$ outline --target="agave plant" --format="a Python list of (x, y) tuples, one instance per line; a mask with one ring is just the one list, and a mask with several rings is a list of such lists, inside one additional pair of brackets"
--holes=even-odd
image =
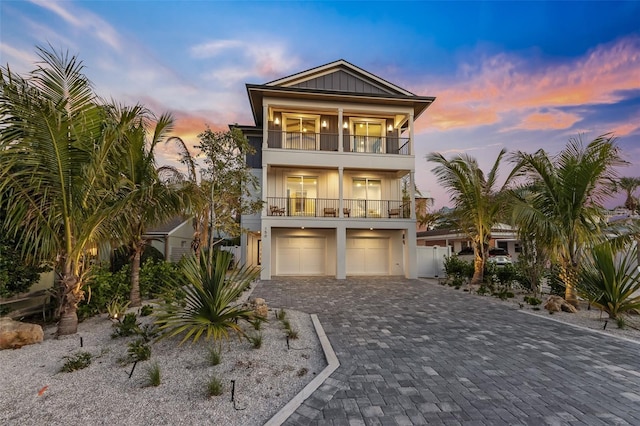
[(618, 258), (613, 244), (607, 242), (596, 246), (592, 250), (592, 258), (586, 261), (579, 273), (578, 293), (589, 300), (593, 305), (608, 313), (609, 318), (616, 319), (620, 313), (631, 310), (640, 309), (640, 274), (635, 264), (636, 248), (624, 250)]
[(244, 337), (244, 332), (238, 324), (238, 320), (252, 321), (254, 317), (253, 311), (242, 307), (235, 303), (238, 297), (259, 275), (259, 269), (244, 266), (231, 269), (232, 253), (217, 250), (211, 253), (204, 252), (200, 259), (191, 256), (183, 264), (183, 271), (188, 284), (183, 290), (186, 295), (184, 304), (174, 300), (161, 305), (156, 314), (161, 338), (184, 335), (180, 344), (192, 339), (194, 343), (202, 337), (216, 341), (229, 338), (229, 332), (233, 332), (240, 337)]

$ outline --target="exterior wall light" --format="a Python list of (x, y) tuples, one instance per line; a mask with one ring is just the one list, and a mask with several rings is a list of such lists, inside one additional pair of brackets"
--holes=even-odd
[(279, 117), (276, 117), (274, 120), (274, 124), (277, 126), (281, 125), (280, 124), (280, 120)]
[(325, 120), (323, 120), (321, 124), (322, 128), (327, 128), (327, 121)]
[(343, 124), (343, 128), (346, 129), (348, 128), (348, 123), (345, 121)]
[(387, 128), (388, 132), (389, 132), (393, 131), (393, 127), (390, 123), (390, 125), (388, 125), (388, 130)]

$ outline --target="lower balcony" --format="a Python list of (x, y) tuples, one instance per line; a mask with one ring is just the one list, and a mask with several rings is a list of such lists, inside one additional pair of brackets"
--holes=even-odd
[[(267, 216), (312, 217), (340, 217), (340, 199), (310, 198), (267, 197)], [(375, 218), (406, 219), (411, 217), (410, 202), (401, 200), (377, 200), (343, 199), (343, 215), (344, 219), (355, 218)]]

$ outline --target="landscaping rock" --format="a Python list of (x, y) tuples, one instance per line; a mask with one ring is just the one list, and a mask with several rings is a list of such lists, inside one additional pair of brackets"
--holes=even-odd
[(268, 307), (264, 299), (262, 298), (254, 298), (249, 301), (249, 305), (251, 309), (253, 309), (254, 312), (256, 316), (263, 318), (267, 318), (268, 314)]
[(0, 350), (5, 349), (16, 349), (26, 345), (42, 342), (44, 335), (42, 327), (40, 325), (27, 323), (23, 323), (7, 318), (0, 318)]
[(551, 295), (545, 303), (544, 308), (550, 312), (558, 312), (563, 311), (565, 312), (576, 313), (577, 309), (563, 298), (559, 296), (555, 295)]

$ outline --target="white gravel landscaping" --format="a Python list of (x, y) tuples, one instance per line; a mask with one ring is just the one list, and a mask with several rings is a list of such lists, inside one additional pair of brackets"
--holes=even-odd
[[(54, 338), (55, 327), (45, 328), (45, 342), (15, 350), (0, 351), (0, 425), (87, 425), (104, 424), (115, 425), (167, 424), (204, 425), (262, 425), (290, 400), (327, 365), (309, 314), (286, 310), (287, 318), (300, 337), (291, 341), (288, 350), (285, 330), (271, 309), (268, 323), (262, 323), (263, 347), (254, 350), (248, 341), (234, 338), (223, 344), (220, 364), (212, 367), (208, 360), (209, 349), (215, 344), (201, 340), (195, 344), (186, 343), (178, 347), (179, 339), (163, 340), (152, 345), (151, 360), (138, 363), (131, 377), (132, 364), (123, 366), (117, 361), (127, 355), (128, 345), (135, 337), (111, 339), (112, 323), (104, 314), (81, 323), (77, 335)], [(68, 373), (60, 373), (65, 357), (83, 351), (91, 353), (94, 359), (88, 368)], [(156, 361), (161, 370), (161, 384), (156, 387), (147, 386), (147, 369)], [(224, 394), (212, 397), (207, 395), (207, 383), (214, 374), (223, 382)], [(231, 380), (235, 380), (235, 403), (231, 401), (232, 385)], [(144, 323), (150, 322), (152, 317), (140, 317)], [(249, 333), (257, 332), (247, 324)]]

